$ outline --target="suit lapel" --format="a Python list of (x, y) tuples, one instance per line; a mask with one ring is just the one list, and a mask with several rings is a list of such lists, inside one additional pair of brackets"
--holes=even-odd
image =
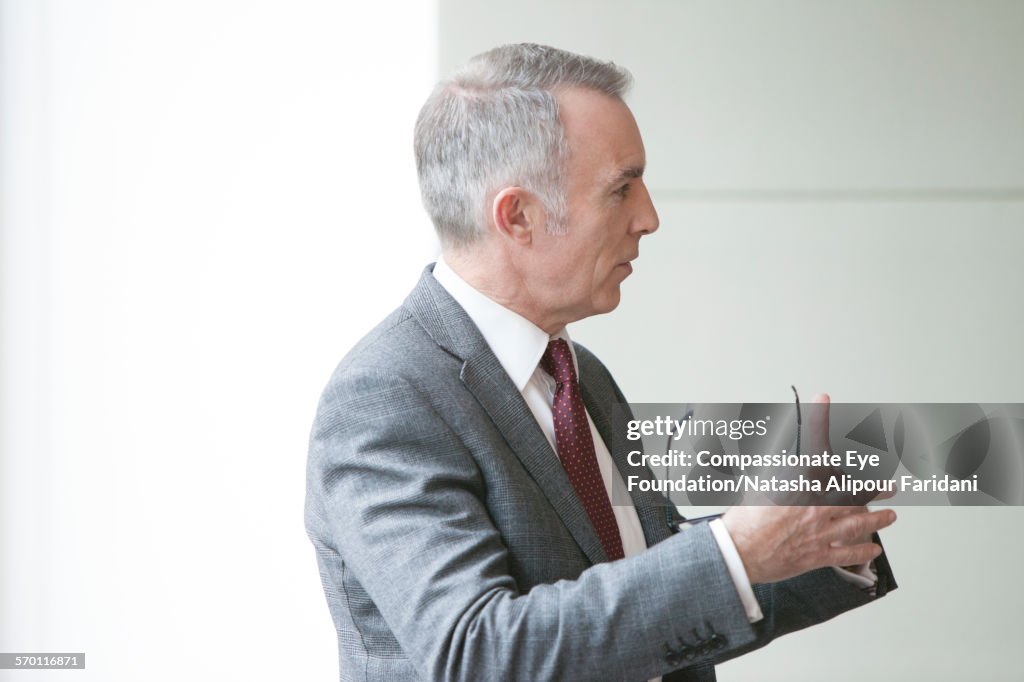
[[(628, 476), (638, 476), (645, 480), (653, 480), (653, 475), (647, 467), (630, 465), (627, 458), (627, 452), (621, 447), (616, 446), (613, 417), (608, 407), (615, 401), (615, 396), (595, 396), (589, 388), (590, 383), (587, 379), (588, 368), (581, 361), (580, 365), (581, 381), (581, 390), (587, 410), (596, 428), (604, 441), (623, 480), (628, 481)], [(630, 495), (640, 521), (648, 548), (668, 537), (672, 532), (668, 524), (668, 515), (672, 510), (664, 508), (664, 500), (656, 493), (633, 491)], [(630, 449), (643, 448), (639, 443)]]
[(462, 378), (465, 385), (471, 391), (502, 433), (509, 446), (547, 498), (581, 549), (594, 564), (608, 560), (598, 536), (563, 467), (537, 423), (533, 414), (492, 353), (488, 351), (466, 361), (463, 367)]
[(434, 278), (429, 265), (404, 305), (439, 346), (463, 361), (460, 379), (487, 413), (525, 469), (541, 490), (581, 549), (592, 563), (605, 562), (607, 558), (596, 532), (561, 464), (526, 403), (469, 317), (461, 307)]

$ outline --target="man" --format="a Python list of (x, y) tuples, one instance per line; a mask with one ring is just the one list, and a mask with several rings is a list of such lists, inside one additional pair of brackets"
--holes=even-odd
[(722, 519), (678, 529), (679, 516), (656, 494), (634, 494), (632, 507), (609, 505), (612, 480), (651, 473), (609, 452), (612, 404), (626, 401), (607, 370), (585, 348), (568, 342), (567, 323), (615, 309), (643, 237), (658, 229), (658, 218), (644, 183), (645, 152), (636, 123), (622, 99), (630, 75), (615, 65), (536, 45), (513, 45), (483, 53), (432, 93), (417, 121), (415, 145), (422, 195), (442, 242), (443, 259), (427, 270), (405, 302), (345, 357), (324, 392), (311, 439), (306, 517), (339, 641), (341, 677), (346, 680), (714, 680), (713, 664), (870, 601), (895, 586), (885, 561), (867, 566), (882, 551), (870, 536), (895, 519), (891, 511), (839, 508), (734, 507)]

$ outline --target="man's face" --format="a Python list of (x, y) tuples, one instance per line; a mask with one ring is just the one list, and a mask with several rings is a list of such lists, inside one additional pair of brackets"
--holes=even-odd
[(642, 178), (645, 162), (645, 151), (637, 125), (629, 109), (623, 102), (590, 90), (576, 88), (560, 92), (558, 99), (569, 155), (565, 176), (567, 197), (566, 234), (535, 233), (531, 279), (538, 285), (534, 290), (543, 308), (566, 323), (613, 310), (619, 304), (621, 283), (632, 271), (631, 261), (639, 256), (639, 238), (658, 229), (659, 219)]

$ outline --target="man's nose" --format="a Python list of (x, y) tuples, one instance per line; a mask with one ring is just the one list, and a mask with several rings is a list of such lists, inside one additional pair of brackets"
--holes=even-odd
[(643, 235), (650, 234), (656, 231), (660, 224), (659, 216), (648, 191), (644, 183), (640, 183), (642, 187), (642, 195), (638, 213), (634, 220), (635, 230)]

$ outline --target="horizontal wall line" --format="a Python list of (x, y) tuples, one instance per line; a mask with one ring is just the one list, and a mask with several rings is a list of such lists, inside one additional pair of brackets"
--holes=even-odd
[(946, 202), (966, 203), (1024, 202), (1024, 187), (1008, 187), (1004, 188), (900, 188), (886, 189), (880, 188), (852, 189), (762, 189), (746, 188), (724, 189), (695, 189), (657, 188), (650, 190), (655, 199), (690, 202), (783, 202), (787, 203), (810, 202)]

